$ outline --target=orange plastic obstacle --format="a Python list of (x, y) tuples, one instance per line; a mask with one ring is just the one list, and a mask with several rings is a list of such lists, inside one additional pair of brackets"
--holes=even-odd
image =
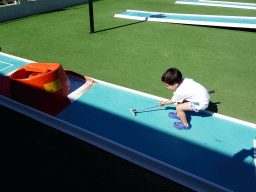
[(27, 65), (20, 68), (10, 76), (10, 92), (11, 98), (17, 101), (39, 110), (52, 115), (56, 115), (60, 110), (71, 104), (67, 96), (70, 90), (70, 84), (65, 72), (61, 65), (57, 63), (31, 63)]

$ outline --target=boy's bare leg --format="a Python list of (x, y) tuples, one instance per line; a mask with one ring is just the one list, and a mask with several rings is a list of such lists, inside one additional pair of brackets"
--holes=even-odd
[(177, 116), (181, 119), (182, 122), (187, 128), (188, 124), (186, 116), (185, 111), (192, 111), (192, 110), (189, 104), (186, 102), (187, 103), (182, 103), (177, 105), (176, 108), (177, 112)]

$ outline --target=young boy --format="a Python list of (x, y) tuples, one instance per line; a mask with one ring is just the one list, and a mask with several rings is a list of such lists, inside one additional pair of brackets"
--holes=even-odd
[(172, 90), (176, 89), (171, 100), (163, 101), (162, 101), (158, 103), (160, 107), (171, 104), (178, 103), (176, 107), (177, 113), (169, 113), (169, 117), (180, 120), (182, 122), (175, 122), (173, 126), (177, 129), (183, 129), (187, 130), (191, 128), (191, 124), (188, 123), (187, 120), (186, 116), (185, 111), (193, 111), (198, 112), (207, 108), (209, 104), (210, 99), (209, 94), (206, 88), (205, 88), (200, 84), (196, 82), (191, 79), (186, 78), (182, 78), (182, 74), (181, 73), (178, 69), (174, 68), (169, 68), (162, 76), (162, 82), (165, 84), (168, 89)]

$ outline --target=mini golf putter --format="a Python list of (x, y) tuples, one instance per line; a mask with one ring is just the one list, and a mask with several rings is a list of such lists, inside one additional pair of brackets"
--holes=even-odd
[(136, 110), (133, 110), (131, 107), (130, 109), (131, 113), (135, 116), (136, 116)]
[[(157, 106), (154, 106), (147, 108), (136, 111), (136, 109), (132, 110), (134, 109), (130, 108), (131, 113), (135, 116), (136, 116), (136, 113), (140, 111), (142, 111), (153, 108), (157, 107), (160, 105), (155, 105)], [(209, 94), (214, 93), (215, 93), (215, 90), (211, 90), (213, 91), (208, 91)]]
[(131, 113), (135, 116), (136, 116), (136, 113), (140, 111), (142, 111), (153, 108), (158, 107), (160, 106), (158, 105), (155, 106), (143, 109), (136, 111), (134, 108), (134, 111), (131, 107), (130, 109)]

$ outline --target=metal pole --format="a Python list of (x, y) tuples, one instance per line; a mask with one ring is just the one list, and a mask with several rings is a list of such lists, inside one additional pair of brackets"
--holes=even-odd
[(94, 24), (93, 11), (93, 0), (89, 0), (89, 10), (90, 24), (90, 34), (95, 34), (94, 28)]

